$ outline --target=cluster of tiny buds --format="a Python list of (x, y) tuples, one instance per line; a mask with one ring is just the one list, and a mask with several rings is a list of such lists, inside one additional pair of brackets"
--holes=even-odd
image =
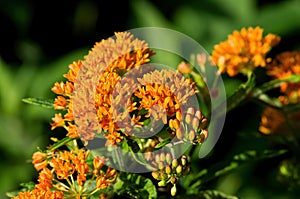
[(179, 158), (172, 158), (171, 154), (169, 153), (162, 153), (160, 154), (155, 156), (155, 160), (153, 164), (157, 169), (158, 170), (152, 172), (152, 175), (154, 179), (159, 180), (158, 185), (158, 186), (163, 187), (170, 183), (173, 185), (171, 189), (171, 195), (173, 196), (175, 195), (177, 191), (176, 184), (180, 178), (188, 174), (189, 174), (190, 170), (189, 158), (185, 155), (183, 155)]
[(209, 123), (208, 119), (204, 116), (201, 110), (196, 110), (192, 107), (189, 107), (186, 113), (183, 117), (180, 112), (176, 113), (176, 118), (169, 121), (169, 127), (176, 133), (176, 137), (181, 140), (190, 142), (193, 144), (199, 144), (203, 143), (206, 139), (208, 135), (208, 131), (207, 128)]

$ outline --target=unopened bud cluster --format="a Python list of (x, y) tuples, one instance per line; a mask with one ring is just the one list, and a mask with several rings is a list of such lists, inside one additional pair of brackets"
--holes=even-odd
[(171, 194), (173, 197), (176, 193), (176, 184), (180, 178), (190, 173), (190, 166), (189, 161), (187, 156), (183, 155), (179, 158), (172, 158), (171, 154), (169, 153), (161, 153), (160, 155), (156, 155), (155, 158), (155, 162), (152, 164), (158, 168), (158, 170), (152, 172), (152, 175), (154, 179), (159, 180), (158, 185), (158, 186), (162, 187), (168, 185), (166, 184), (171, 183), (173, 186), (171, 190)]
[(188, 107), (186, 114), (185, 113), (184, 118), (179, 111), (176, 115), (176, 118), (169, 121), (169, 127), (176, 133), (176, 137), (181, 140), (190, 142), (193, 144), (200, 144), (204, 142), (208, 135), (208, 129), (207, 131), (208, 123), (208, 119), (204, 116), (200, 110), (196, 110), (192, 107)]

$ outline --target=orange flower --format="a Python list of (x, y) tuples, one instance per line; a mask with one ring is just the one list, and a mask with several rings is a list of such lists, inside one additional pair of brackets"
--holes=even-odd
[(111, 168), (112, 167), (107, 167), (109, 168), (105, 171), (107, 172), (101, 172), (99, 176), (97, 177), (96, 181), (96, 185), (98, 189), (104, 189), (110, 185), (112, 183), (116, 181), (117, 176), (117, 172), (116, 170)]
[(63, 118), (62, 117), (61, 113), (55, 114), (55, 117), (51, 119), (53, 120), (51, 121), (55, 122), (50, 125), (52, 126), (51, 130), (55, 129), (57, 127), (63, 127), (65, 124), (65, 122)]
[(282, 112), (276, 109), (269, 107), (267, 107), (263, 112), (261, 118), (261, 122), (258, 130), (264, 134), (287, 135), (291, 135), (293, 131), (298, 130), (300, 129), (300, 123), (299, 125), (300, 115), (300, 111), (299, 111), (292, 113), (285, 114)]
[(280, 37), (273, 34), (269, 34), (263, 37), (263, 30), (259, 27), (254, 28), (250, 27), (247, 29), (242, 27), (241, 31), (235, 31), (230, 35), (229, 35), (227, 40), (215, 46), (211, 58), (212, 62), (217, 65), (222, 73), (227, 72), (229, 76), (233, 76), (239, 73), (247, 74), (251, 71), (256, 67), (260, 66), (265, 67), (267, 62), (271, 60), (265, 58), (267, 53), (271, 50), (271, 48), (279, 43)]
[[(275, 58), (267, 67), (267, 74), (276, 79), (283, 79), (291, 76), (292, 75), (299, 75), (300, 73), (300, 52), (294, 51), (292, 52), (285, 52), (278, 54)], [(280, 87), (282, 93), (284, 93), (287, 97), (289, 102), (292, 103), (298, 103), (300, 100), (300, 83), (282, 83)]]
[(106, 160), (104, 156), (97, 156), (95, 157), (94, 158), (93, 162), (94, 172), (93, 170), (94, 175), (96, 175), (97, 177), (99, 170), (100, 172), (100, 170), (104, 165), (106, 162)]
[[(119, 142), (123, 139), (119, 128), (115, 123), (112, 113), (111, 102), (112, 104), (112, 92), (118, 80), (128, 71), (133, 68), (137, 68), (141, 65), (150, 61), (149, 58), (153, 53), (148, 47), (146, 42), (136, 39), (129, 32), (115, 33), (115, 38), (110, 38), (97, 43), (85, 58), (85, 60), (76, 62), (70, 65), (68, 73), (63, 76), (69, 80), (65, 83), (56, 83), (52, 89), (53, 92), (59, 95), (54, 102), (54, 108), (60, 110), (67, 109), (67, 113), (62, 117), (58, 113), (53, 119), (52, 129), (63, 125), (69, 131), (67, 135), (71, 137), (80, 137), (85, 141), (93, 139), (96, 133), (107, 132), (103, 134), (108, 140), (108, 144), (115, 144)], [(94, 101), (89, 101), (86, 97), (86, 93), (81, 93), (81, 91), (93, 91), (92, 88), (96, 88)], [(86, 101), (91, 104), (95, 105), (97, 115), (93, 115), (94, 110), (89, 110), (88, 105), (86, 105)], [(72, 94), (76, 83), (80, 89), (77, 89), (76, 100)], [(78, 78), (79, 69), (81, 72), (81, 77)], [(76, 103), (76, 107), (75, 114), (73, 107)], [(76, 117), (76, 125), (74, 121), (74, 114)], [(82, 85), (80, 81), (85, 81)]]
[[(142, 126), (144, 121), (151, 116), (155, 122), (161, 119), (165, 125), (168, 123), (168, 118), (178, 115), (183, 104), (185, 105), (190, 103), (193, 96), (198, 92), (194, 87), (194, 83), (192, 83), (190, 79), (185, 78), (182, 74), (177, 71), (169, 70), (152, 70), (150, 65), (146, 74), (144, 70), (138, 70), (134, 72), (134, 77), (129, 76), (122, 79), (122, 82), (117, 84), (114, 91), (119, 94), (114, 97), (113, 103), (115, 120), (117, 123), (119, 128), (124, 129), (124, 134), (132, 136), (133, 128)], [(128, 117), (129, 113), (133, 116)]]
[(266, 107), (262, 114), (261, 121), (259, 128), (259, 131), (263, 133), (264, 134), (285, 134), (287, 129), (285, 124), (286, 120), (284, 114), (280, 111), (276, 109), (270, 107)]
[(53, 176), (51, 172), (48, 168), (44, 168), (39, 174), (38, 181), (39, 183), (35, 185), (34, 189), (31, 191), (21, 192), (20, 191), (18, 196), (13, 198), (14, 199), (38, 199), (36, 198), (43, 199), (63, 199), (64, 197), (62, 192), (58, 191), (51, 191), (52, 185)]
[(68, 123), (67, 130), (68, 131), (67, 136), (73, 138), (79, 138), (79, 136), (75, 125)]
[(39, 152), (35, 152), (32, 157), (32, 163), (36, 169), (38, 171), (44, 168), (48, 165), (48, 161), (47, 158), (48, 154), (46, 153), (41, 152), (37, 151)]
[(69, 82), (73, 82), (74, 83), (76, 79), (76, 77), (82, 65), (82, 61), (80, 60), (76, 62), (73, 62), (73, 63), (69, 65), (69, 70), (67, 74), (63, 75), (64, 77), (68, 79)]
[(55, 110), (65, 110), (68, 103), (66, 99), (62, 96), (58, 96), (55, 100), (53, 105)]
[(190, 73), (191, 71), (191, 66), (185, 62), (181, 62), (178, 66), (178, 71), (182, 73), (183, 74)]
[(53, 175), (49, 169), (48, 168), (44, 168), (39, 174), (38, 181), (39, 182), (35, 187), (36, 189), (43, 190), (47, 190), (51, 188), (52, 186)]
[(62, 192), (56, 191), (52, 192), (51, 190), (42, 191), (44, 190), (33, 189), (35, 190), (23, 192), (20, 192), (18, 196), (13, 198), (14, 199), (63, 199), (64, 197)]
[(88, 165), (85, 161), (89, 154), (89, 151), (85, 151), (81, 149), (75, 153), (74, 151), (68, 152), (70, 151), (61, 151), (52, 157), (52, 159), (50, 162), (50, 166), (53, 167), (55, 173), (58, 179), (61, 180), (66, 179), (72, 175), (76, 172), (78, 184), (83, 185), (86, 180), (86, 173), (87, 173), (89, 169)]
[(139, 109), (143, 108), (151, 112), (146, 115), (148, 118), (153, 110), (158, 116), (161, 109), (154, 110), (150, 108), (157, 104), (161, 106), (166, 112), (168, 116), (174, 116), (179, 109), (182, 104), (186, 104), (191, 96), (195, 95), (198, 91), (194, 89), (194, 84), (190, 80), (185, 78), (179, 73), (175, 71), (169, 70), (163, 70), (159, 71), (157, 70), (144, 75), (144, 76), (139, 80), (140, 84), (145, 86), (139, 88), (137, 92), (135, 92), (135, 96), (141, 99)]

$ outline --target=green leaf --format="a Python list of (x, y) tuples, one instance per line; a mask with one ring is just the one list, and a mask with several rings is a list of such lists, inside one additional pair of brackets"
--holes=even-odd
[(20, 184), (21, 188), (22, 187), (21, 189), (17, 191), (7, 192), (6, 195), (11, 198), (14, 197), (18, 196), (19, 192), (25, 192), (29, 190), (32, 191), (34, 189), (35, 185), (36, 184), (32, 181), (29, 182), (23, 183)]
[(259, 87), (254, 89), (253, 88), (252, 97), (260, 97), (258, 96), (268, 91), (279, 87), (282, 83), (287, 82), (296, 83), (300, 82), (300, 75), (290, 75), (292, 76), (282, 79), (276, 79), (263, 84)]
[(169, 143), (172, 139), (171, 138), (167, 138), (165, 139), (161, 142), (156, 145), (155, 148), (159, 148), (163, 147)]
[(46, 108), (53, 108), (53, 100), (48, 99), (32, 98), (26, 98), (22, 99), (23, 102), (31, 104), (40, 106)]
[(122, 196), (126, 196), (131, 198), (152, 199), (157, 198), (157, 193), (155, 185), (153, 184), (151, 180), (142, 176), (138, 174), (122, 173), (120, 173), (118, 177), (117, 181), (114, 185), (114, 189), (115, 193)]
[(268, 95), (263, 93), (259, 95), (256, 99), (260, 102), (262, 102), (262, 103), (272, 107), (275, 108), (282, 108), (283, 104), (278, 100), (278, 98), (271, 97)]
[[(256, 99), (257, 100), (274, 108), (284, 108), (283, 105), (277, 98), (273, 98), (267, 95), (266, 92), (273, 89), (280, 87), (281, 84), (285, 82), (296, 83), (300, 82), (300, 75), (290, 75), (292, 76), (282, 79), (276, 79), (265, 83), (259, 87), (253, 89), (251, 93), (251, 97)], [(294, 106), (290, 106), (286, 108), (289, 109), (289, 108), (293, 109), (295, 108)]]
[[(20, 184), (23, 188), (24, 189), (27, 191), (28, 190), (33, 190), (35, 185), (35, 183), (31, 181), (29, 182), (22, 183)], [(23, 189), (22, 191), (24, 191)]]
[(199, 197), (196, 199), (237, 199), (239, 198), (235, 196), (231, 196), (217, 190), (204, 190), (206, 191), (202, 191), (199, 193)]
[(18, 196), (19, 191), (14, 191), (12, 192), (7, 192), (6, 195), (7, 197), (12, 198)]
[(75, 139), (70, 137), (66, 137), (64, 138), (51, 146), (47, 151), (48, 152), (52, 151), (64, 145), (73, 140)]
[(265, 150), (261, 151), (249, 150), (239, 154), (233, 156), (231, 160), (225, 161), (211, 167), (207, 169), (205, 169), (194, 175), (189, 175), (186, 180), (186, 183), (183, 183), (184, 187), (187, 187), (188, 193), (193, 194), (197, 193), (199, 189), (199, 187), (203, 185), (205, 183), (230, 172), (246, 163), (262, 159), (265, 159), (275, 157), (287, 153), (287, 150), (281, 149), (283, 150)]

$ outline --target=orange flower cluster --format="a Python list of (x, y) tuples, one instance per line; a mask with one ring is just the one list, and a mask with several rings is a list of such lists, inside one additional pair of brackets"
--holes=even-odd
[[(267, 67), (267, 71), (268, 75), (269, 75), (275, 79), (283, 79), (291, 76), (292, 75), (299, 75), (300, 73), (300, 52), (296, 51), (292, 51), (294, 52), (285, 52), (278, 54), (275, 58)], [(289, 101), (285, 103), (298, 103), (300, 100), (300, 83), (296, 83), (284, 82), (286, 83), (282, 83), (280, 88), (282, 93), (287, 97)]]
[(294, 130), (296, 129), (300, 129), (299, 121), (300, 119), (300, 111), (298, 111), (291, 113), (285, 113), (281, 111), (274, 108), (268, 107), (264, 109), (264, 110), (261, 117), (261, 122), (259, 127), (259, 131), (264, 134), (283, 135), (288, 136), (286, 135), (291, 135)]
[[(39, 174), (38, 182), (35, 186), (34, 190), (25, 192), (20, 192), (18, 196), (14, 198), (17, 199), (45, 198), (46, 199), (51, 198), (55, 199), (62, 198), (65, 196), (77, 198), (85, 198), (91, 193), (109, 187), (112, 183), (116, 181), (117, 175), (117, 171), (111, 167), (103, 168), (106, 161), (104, 157), (95, 157), (93, 161), (93, 166), (88, 164), (87, 159), (89, 156), (90, 152), (82, 149), (77, 150), (67, 151), (60, 151), (52, 154), (49, 161), (48, 159), (46, 164), (41, 164), (44, 166)], [(33, 162), (38, 161), (44, 162), (45, 158), (49, 156), (47, 153), (37, 152), (33, 156)], [(91, 187), (92, 180), (96, 183), (96, 187)], [(91, 180), (87, 180), (87, 176), (91, 176)]]
[(38, 151), (39, 152), (35, 152), (32, 157), (32, 163), (37, 171), (39, 171), (44, 168), (46, 168), (49, 162), (48, 159), (51, 158), (52, 154), (53, 154), (52, 152), (46, 153), (45, 153)]
[(268, 108), (265, 108), (262, 114), (261, 121), (259, 128), (259, 131), (263, 133), (264, 134), (286, 134), (286, 130), (287, 130), (285, 123), (286, 125), (286, 120), (284, 114), (280, 111), (276, 109), (270, 107), (266, 107)]
[[(300, 127), (298, 124), (300, 117), (300, 112), (298, 111), (291, 113), (284, 113), (271, 107), (267, 107), (262, 113), (261, 122), (259, 129), (261, 133), (268, 134), (282, 134), (286, 135), (291, 134), (291, 126), (295, 129), (299, 129)], [(300, 52), (294, 51), (292, 52), (285, 52), (278, 54), (275, 58), (271, 63), (267, 65), (267, 74), (276, 79), (282, 79), (290, 77), (292, 75), (300, 75)], [(282, 94), (277, 99), (284, 105), (291, 104), (295, 104), (300, 102), (300, 83), (283, 82), (280, 86), (280, 90)], [(289, 120), (289, 122), (286, 121)]]
[(54, 93), (58, 95), (55, 99), (53, 105), (55, 110), (65, 110), (67, 111), (65, 115), (64, 116), (60, 113), (55, 114), (55, 115), (52, 119), (53, 123), (51, 124), (52, 128), (51, 127), (52, 130), (56, 128), (57, 127), (65, 127), (68, 132), (67, 136), (71, 137), (72, 138), (78, 138), (79, 136), (76, 129), (74, 122), (72, 99), (72, 92), (73, 94), (75, 80), (79, 70), (82, 65), (82, 61), (77, 61), (79, 62), (73, 62), (73, 63), (69, 65), (69, 69), (68, 73), (63, 76), (69, 80), (66, 83), (62, 82), (58, 83), (58, 82), (55, 83), (53, 88), (51, 89)]
[[(121, 83), (116, 85), (116, 91), (119, 95), (114, 98), (113, 104), (117, 123), (119, 127), (125, 129), (126, 135), (132, 135), (132, 128), (142, 126), (147, 119), (151, 116), (155, 122), (161, 119), (164, 124), (168, 124), (170, 119), (170, 118), (181, 117), (181, 112), (186, 108), (187, 104), (192, 103), (190, 100), (198, 91), (194, 88), (194, 84), (191, 80), (186, 78), (177, 71), (162, 69), (164, 70), (151, 70), (154, 69), (150, 66), (145, 70), (140, 70), (133, 74), (139, 77), (125, 77)], [(128, 118), (129, 113), (133, 116)], [(126, 110), (122, 107), (127, 107), (127, 110)]]
[(235, 31), (230, 35), (229, 35), (227, 40), (219, 44), (214, 46), (211, 58), (212, 62), (217, 65), (222, 73), (227, 72), (229, 76), (234, 76), (240, 73), (247, 74), (251, 71), (256, 67), (260, 66), (265, 67), (267, 62), (271, 59), (266, 59), (266, 55), (271, 49), (273, 47), (279, 43), (280, 37), (273, 34), (269, 34), (263, 37), (263, 30), (259, 27), (254, 28), (250, 27), (247, 29), (243, 28), (239, 31)]
[(85, 161), (89, 155), (89, 151), (80, 150), (75, 153), (74, 151), (60, 151), (52, 157), (51, 161), (49, 163), (52, 168), (53, 168), (55, 173), (58, 180), (66, 180), (70, 177), (76, 174), (78, 184), (81, 186), (85, 183), (86, 179), (86, 174), (87, 174), (89, 170), (89, 166), (88, 165)]
[[(139, 89), (135, 92), (135, 96), (141, 99), (140, 104), (139, 110), (144, 108), (148, 111), (147, 118), (151, 115), (158, 117), (155, 119), (162, 119), (165, 124), (167, 124), (167, 116), (174, 116), (180, 114), (180, 106), (188, 103), (188, 98), (196, 94), (197, 90), (194, 91), (193, 84), (190, 80), (185, 78), (179, 73), (175, 71), (169, 70), (165, 70), (157, 71), (157, 70), (150, 73), (146, 74), (139, 80), (143, 87), (139, 87)], [(153, 105), (158, 105), (163, 109), (161, 110), (155, 110), (155, 109), (151, 107), (156, 107)], [(167, 110), (166, 111), (166, 114), (161, 113), (162, 110)]]
[(93, 165), (94, 167), (93, 171), (93, 175), (96, 176), (96, 187), (100, 189), (103, 189), (107, 187), (116, 180), (117, 176), (117, 172), (116, 170), (111, 168), (112, 167), (108, 167), (106, 171), (101, 170), (103, 167), (106, 161), (104, 157), (102, 156), (96, 156), (93, 161)]
[[(54, 102), (54, 108), (57, 110), (67, 110), (67, 112), (63, 117), (61, 113), (56, 114), (53, 119), (52, 129), (61, 126), (66, 128), (68, 132), (67, 136), (74, 138), (80, 137), (86, 141), (93, 139), (96, 132), (106, 131), (104, 135), (108, 140), (110, 145), (122, 141), (122, 136), (119, 131), (120, 129), (115, 123), (112, 113), (112, 93), (116, 84), (120, 79), (122, 75), (131, 69), (136, 68), (145, 63), (149, 62), (149, 57), (153, 54), (145, 42), (134, 38), (130, 33), (125, 32), (123, 33), (116, 33), (114, 39), (103, 40), (95, 45), (86, 57), (84, 61), (75, 62), (69, 66), (70, 69), (68, 73), (63, 76), (69, 80), (65, 83), (56, 83), (52, 89), (53, 92), (59, 95)], [(86, 93), (80, 93), (81, 90), (88, 90), (93, 91), (92, 88), (96, 86), (94, 102), (89, 102), (96, 107), (97, 118), (94, 118), (84, 101), (85, 99), (76, 101), (77, 110), (76, 115), (76, 127), (74, 123), (73, 102), (73, 93), (75, 84), (83, 89), (77, 89), (77, 96), (85, 97)], [(82, 129), (88, 120), (91, 125), (86, 129)], [(78, 77), (79, 69), (82, 75)], [(81, 79), (84, 75), (84, 80)]]
[(46, 168), (44, 168), (40, 173), (38, 179), (38, 181), (39, 183), (35, 185), (35, 187), (32, 191), (20, 192), (18, 196), (17, 196), (12, 199), (63, 199), (64, 197), (63, 193), (60, 191), (51, 191), (52, 185), (53, 176), (50, 170)]

